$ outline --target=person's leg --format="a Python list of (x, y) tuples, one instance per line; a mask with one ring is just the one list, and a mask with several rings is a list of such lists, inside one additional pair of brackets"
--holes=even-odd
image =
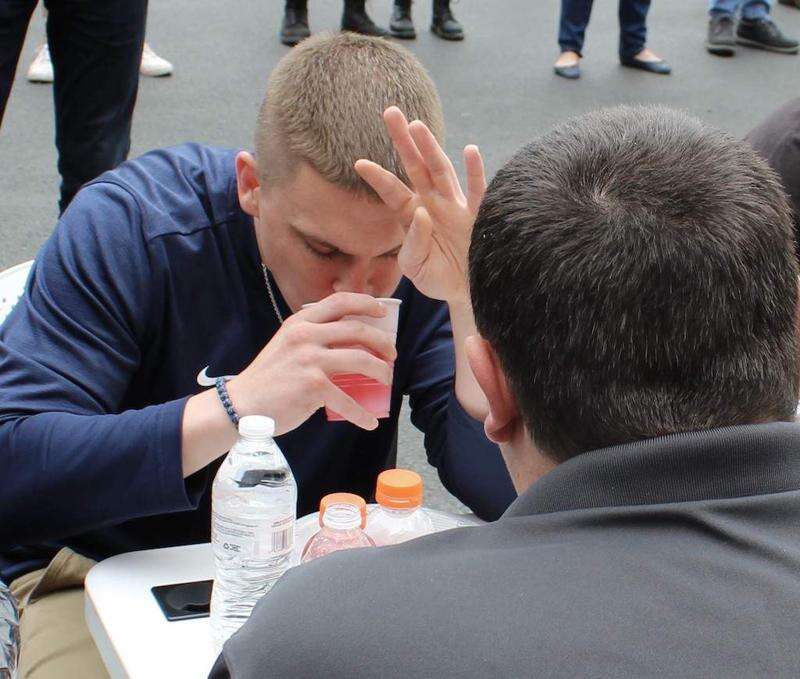
[(646, 46), (647, 36), (646, 20), (651, 0), (620, 0), (619, 5), (620, 36), (619, 55), (622, 66), (643, 70), (653, 74), (667, 75), (671, 73), (671, 66)]
[(84, 615), (84, 598), (83, 581), (94, 562), (64, 548), (56, 556), (47, 568), (20, 577), (11, 584), (12, 592), (19, 603), (21, 613), (20, 624), (21, 644), (20, 679), (61, 679), (65, 677), (78, 677), (89, 679), (108, 679), (108, 674), (87, 627)]
[(174, 70), (173, 64), (159, 55), (145, 42), (143, 46), (143, 52), (139, 69), (140, 75), (151, 77), (163, 77), (171, 75)]
[(290, 46), (294, 46), (311, 35), (308, 17), (307, 0), (286, 0), (285, 5), (284, 14), (279, 35), (280, 41), (285, 45)]
[(131, 122), (138, 89), (139, 73), (144, 38), (147, 0), (104, 0), (100, 2), (87, 2), (83, 0), (50, 0), (47, 4), (49, 10), (47, 31), (54, 70), (54, 94), (56, 121), (56, 144), (59, 153), (58, 168), (62, 178), (60, 208), (62, 212), (82, 185), (125, 160), (129, 151)]
[(742, 0), (709, 0), (709, 15), (712, 17), (725, 15), (733, 18), (739, 8)]
[(382, 37), (389, 37), (390, 33), (385, 29), (375, 24), (366, 11), (365, 4), (365, 0), (344, 0), (343, 13), (341, 24), (341, 30), (353, 32), (371, 36)]
[(719, 56), (731, 57), (735, 54), (735, 44), (734, 30), (735, 16), (739, 8), (740, 0), (709, 0), (709, 20), (707, 32), (706, 48), (709, 53)]
[(619, 6), (620, 39), (619, 54), (622, 59), (630, 59), (640, 54), (645, 48), (647, 36), (646, 20), (650, 5), (650, 0), (620, 0)]
[(747, 21), (757, 21), (769, 18), (771, 4), (769, 0), (743, 0), (740, 10), (740, 14), (741, 18)]
[(562, 53), (571, 52), (582, 55), (586, 29), (588, 25), (593, 4), (593, 0), (562, 0), (559, 28), (558, 42)]
[(791, 54), (797, 54), (800, 47), (800, 43), (796, 39), (785, 36), (769, 15), (771, 0), (747, 0), (742, 3), (740, 20), (736, 30), (736, 42), (746, 46), (777, 52)]
[(464, 31), (462, 26), (458, 20), (454, 16), (450, 6), (450, 0), (433, 0), (432, 7), (432, 12), (431, 31), (439, 37), (446, 40), (457, 41), (464, 39)]
[(401, 39), (415, 39), (417, 34), (413, 23), (412, 12), (412, 0), (394, 0), (389, 29), (392, 36)]
[(0, 0), (0, 125), (2, 122), (3, 116), (14, 78), (20, 53), (31, 17), (38, 0)]

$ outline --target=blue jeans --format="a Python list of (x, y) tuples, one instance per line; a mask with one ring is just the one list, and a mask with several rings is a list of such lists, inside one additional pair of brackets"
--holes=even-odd
[(712, 15), (735, 15), (738, 9), (742, 18), (748, 20), (757, 20), (767, 18), (769, 15), (772, 0), (709, 0), (709, 13)]
[[(621, 57), (632, 57), (639, 53), (646, 45), (646, 18), (650, 4), (650, 0), (619, 0), (619, 7), (618, 12), (620, 27), (620, 34), (619, 53)], [(562, 51), (572, 51), (582, 54), (585, 32), (589, 21), (593, 0), (562, 0), (559, 34), (559, 45)]]
[[(139, 68), (144, 38), (147, 0), (44, 0), (48, 10), (47, 37), (54, 69), (54, 102), (58, 169), (62, 179), (59, 207), (62, 212), (82, 185), (125, 160), (129, 151), (132, 114), (138, 90)], [(28, 25), (38, 0), (0, 0), (0, 123), (8, 99)]]

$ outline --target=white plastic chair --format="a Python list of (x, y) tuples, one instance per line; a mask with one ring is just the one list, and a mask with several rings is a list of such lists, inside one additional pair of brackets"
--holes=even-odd
[(24, 292), (25, 284), (34, 260), (30, 260), (0, 272), (0, 326), (2, 324)]

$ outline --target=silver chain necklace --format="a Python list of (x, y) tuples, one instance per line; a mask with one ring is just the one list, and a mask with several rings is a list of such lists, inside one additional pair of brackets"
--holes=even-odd
[(282, 315), (278, 307), (274, 293), (270, 282), (269, 277), (268, 271), (266, 266), (262, 261), (262, 270), (268, 293), (272, 306), (280, 324), (282, 324), (284, 320)]

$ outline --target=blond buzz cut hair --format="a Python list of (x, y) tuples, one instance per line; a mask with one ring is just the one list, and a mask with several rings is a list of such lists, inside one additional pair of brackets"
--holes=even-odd
[(305, 40), (280, 60), (270, 77), (266, 94), (259, 112), (255, 137), (256, 158), (263, 179), (276, 182), (291, 178), (300, 164), (305, 161), (326, 180), (337, 186), (372, 199), (376, 195), (354, 170), (354, 163), (361, 158), (369, 159), (395, 174), (405, 183), (409, 182), (384, 126), (382, 114), (388, 106), (397, 105), (410, 120), (419, 119), (427, 125), (439, 142), (443, 144), (444, 126), (441, 103), (434, 84), (424, 67), (409, 51), (386, 40), (349, 33), (336, 34), (320, 34)]

